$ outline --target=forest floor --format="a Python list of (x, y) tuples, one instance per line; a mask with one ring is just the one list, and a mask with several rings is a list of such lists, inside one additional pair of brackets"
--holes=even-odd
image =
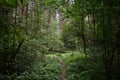
[[(79, 52), (80, 51), (68, 51), (67, 53), (59, 54), (60, 53), (56, 54), (50, 54), (45, 56), (48, 57), (57, 61), (58, 61), (58, 64), (60, 64), (61, 72), (61, 80), (65, 80), (66, 71), (67, 67), (67, 64), (77, 59), (81, 59), (86, 57), (85, 56), (84, 54)], [(52, 62), (51, 61), (51, 63), (52, 63)]]

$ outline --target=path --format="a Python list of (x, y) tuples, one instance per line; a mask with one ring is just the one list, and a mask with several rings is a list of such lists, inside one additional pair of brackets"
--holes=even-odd
[(58, 56), (59, 57), (57, 57), (61, 65), (61, 71), (62, 71), (61, 75), (60, 80), (65, 80), (65, 76), (66, 70), (65, 64), (62, 58)]

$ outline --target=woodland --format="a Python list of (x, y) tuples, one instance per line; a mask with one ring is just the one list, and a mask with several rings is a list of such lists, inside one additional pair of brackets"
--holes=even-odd
[(120, 80), (120, 0), (0, 0), (0, 80)]

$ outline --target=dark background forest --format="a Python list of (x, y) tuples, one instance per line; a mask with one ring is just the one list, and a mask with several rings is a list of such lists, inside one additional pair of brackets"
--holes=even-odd
[(0, 0), (0, 80), (120, 80), (120, 0)]

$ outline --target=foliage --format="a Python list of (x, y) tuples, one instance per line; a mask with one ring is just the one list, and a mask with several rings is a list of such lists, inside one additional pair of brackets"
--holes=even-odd
[[(78, 41), (79, 41), (81, 45), (80, 45), (84, 51), (86, 55), (86, 58), (90, 56), (93, 57), (101, 56), (102, 54), (101, 60), (105, 61), (103, 62), (105, 63), (100, 65), (104, 65), (103, 69), (105, 69), (105, 75), (106, 75), (108, 80), (115, 80), (113, 79), (112, 79), (112, 75), (114, 75), (111, 71), (115, 69), (112, 66), (116, 65), (112, 63), (116, 60), (113, 58), (117, 58), (119, 51), (118, 47), (120, 47), (120, 45), (116, 45), (116, 43), (119, 44), (118, 37), (119, 34), (120, 36), (119, 29), (118, 31), (119, 23), (118, 24), (117, 19), (118, 21), (120, 16), (117, 14), (119, 14), (118, 10), (120, 9), (120, 6), (118, 6), (118, 0), (115, 2), (112, 0), (109, 1), (109, 2), (101, 0), (74, 0), (74, 3), (72, 4), (70, 4), (70, 1), (67, 1), (67, 3), (65, 6), (67, 5), (69, 7), (66, 7), (65, 16), (66, 17), (69, 19), (69, 25), (71, 24), (73, 26), (69, 26), (70, 28), (71, 29), (73, 29), (74, 33), (77, 34)], [(116, 6), (117, 8), (117, 9), (115, 8)], [(69, 28), (67, 29), (68, 30), (70, 29)], [(98, 65), (100, 64), (99, 62)], [(96, 60), (95, 62), (97, 62)], [(94, 69), (96, 69), (95, 67)], [(112, 4), (113, 3), (115, 4)]]
[[(119, 41), (120, 33), (120, 1), (118, 0), (115, 1), (113, 0), (74, 0), (20, 0), (0, 0), (0, 58), (0, 78), (5, 80), (9, 79), (16, 80), (34, 80), (38, 79), (45, 80), (59, 80), (61, 74), (60, 65), (57, 58), (50, 58), (45, 56), (52, 53), (56, 54), (56, 52), (61, 53), (65, 52), (67, 50), (71, 50), (72, 52), (68, 58), (64, 58), (66, 63), (66, 79), (71, 80), (75, 79), (76, 80), (119, 80), (120, 68), (119, 61), (120, 55), (119, 57), (120, 49), (120, 39)], [(75, 56), (74, 50), (81, 49), (85, 54), (85, 58), (78, 57), (80, 55)], [(56, 27), (59, 26), (63, 29), (62, 34), (62, 39), (60, 39), (56, 33)], [(55, 19), (56, 15), (58, 15), (59, 19)]]
[(17, 7), (20, 3), (24, 4), (22, 3), (27, 3), (29, 1), (27, 0), (1, 0), (0, 3), (1, 3), (0, 6), (4, 7), (5, 8), (12, 8)]
[(73, 28), (75, 27), (71, 28), (72, 25), (67, 25), (69, 26), (64, 26), (63, 34), (62, 39), (65, 44), (65, 47), (70, 50), (73, 50), (77, 49), (78, 44), (77, 46), (78, 42), (78, 39), (76, 35), (76, 32), (73, 32), (77, 30), (73, 30), (76, 28)]
[[(65, 51), (64, 50), (64, 43), (63, 42), (58, 39), (60, 38), (56, 38), (58, 37), (54, 34), (52, 34), (48, 32), (47, 34), (46, 32), (46, 35), (41, 37), (39, 40), (40, 44), (38, 45), (40, 45), (39, 52), (43, 51), (41, 52), (45, 51), (47, 51), (43, 53), (45, 53), (49, 54), (47, 53), (53, 53), (58, 51), (59, 52)], [(43, 33), (44, 35), (44, 32)]]
[[(66, 78), (69, 80), (74, 80), (72, 79), (81, 80), (106, 80), (106, 78), (104, 74), (105, 74), (104, 69), (103, 63), (100, 63), (96, 65), (97, 62), (96, 62), (94, 58), (88, 58), (86, 61), (85, 57), (83, 58), (78, 57), (80, 56), (75, 56), (75, 58), (70, 60), (66, 65), (67, 65)], [(100, 62), (98, 61), (102, 62), (100, 58), (96, 58), (99, 59), (96, 61)]]
[[(59, 65), (58, 60), (54, 59), (50, 59), (50, 58), (47, 59), (48, 58), (44, 59), (40, 61), (40, 58), (38, 62), (37, 60), (34, 64), (32, 69), (31, 70), (29, 69), (31, 71), (25, 71), (20, 74), (21, 75), (14, 74), (10, 76), (9, 75), (9, 79), (16, 80), (27, 80), (25, 79), (30, 80), (54, 80), (52, 79), (59, 80), (60, 78), (60, 73), (61, 75), (60, 67), (60, 63)], [(2, 75), (1, 75), (0, 79), (4, 79), (6, 77)], [(53, 62), (51, 65), (51, 60)], [(8, 78), (7, 76), (6, 78)]]
[[(32, 67), (31, 65), (33, 64), (37, 55), (39, 54), (42, 56), (49, 53), (54, 53), (54, 51), (63, 51), (64, 45), (56, 36), (52, 31), (46, 29), (50, 23), (47, 24), (47, 26), (45, 22), (44, 24), (45, 18), (46, 17), (44, 14), (45, 10), (43, 10), (44, 4), (42, 7), (39, 5), (37, 5), (37, 3), (42, 4), (40, 0), (38, 1), (34, 1), (35, 5), (33, 6), (29, 5), (32, 4), (26, 0), (10, 0), (12, 1), (6, 0), (2, 0), (1, 2), (0, 0), (1, 5), (0, 10), (3, 12), (0, 12), (0, 16), (1, 24), (3, 24), (4, 25), (0, 27), (1, 33), (0, 37), (2, 37), (0, 40), (0, 47), (1, 51), (0, 58), (0, 64), (1, 62), (0, 70), (3, 74), (7, 74), (12, 75), (10, 74), (15, 73), (19, 74), (25, 71), (27, 71), (31, 69)], [(27, 6), (31, 6), (31, 8), (27, 10)], [(40, 9), (37, 8), (40, 7)], [(30, 14), (28, 13), (29, 11), (30, 13)], [(30, 15), (32, 14), (33, 16)], [(9, 20), (12, 19), (11, 21)], [(38, 17), (35, 17), (36, 16)]]

